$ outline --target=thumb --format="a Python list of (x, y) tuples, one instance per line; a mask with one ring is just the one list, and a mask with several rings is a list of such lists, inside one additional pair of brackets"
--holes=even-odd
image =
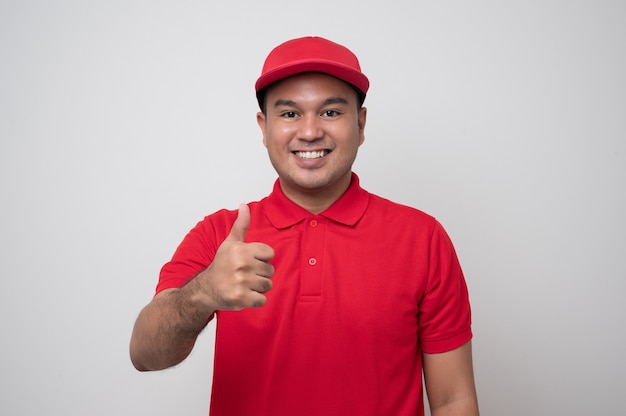
[(250, 211), (248, 205), (242, 203), (239, 207), (238, 215), (226, 240), (233, 241), (239, 241), (244, 242), (248, 228), (250, 224)]

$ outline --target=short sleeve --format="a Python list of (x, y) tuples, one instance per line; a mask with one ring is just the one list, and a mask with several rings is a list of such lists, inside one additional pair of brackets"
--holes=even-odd
[(459, 347), (467, 342), (472, 338), (471, 325), (471, 313), (467, 285), (453, 245), (448, 235), (438, 221), (434, 227), (430, 241), (428, 257), (428, 279), (425, 292), (419, 304), (419, 340), (422, 350), (427, 353), (442, 353)]

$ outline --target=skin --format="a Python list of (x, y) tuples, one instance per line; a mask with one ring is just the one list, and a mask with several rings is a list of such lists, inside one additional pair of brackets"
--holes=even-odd
[(479, 412), (473, 372), (471, 341), (456, 349), (438, 354), (423, 354), (424, 379), (432, 416), (478, 416)]
[[(350, 185), (353, 162), (364, 139), (367, 110), (360, 106), (356, 92), (347, 84), (333, 77), (319, 73), (304, 73), (281, 80), (268, 88), (265, 97), (265, 111), (257, 113), (257, 119), (270, 160), (278, 174), (283, 192), (290, 200), (315, 214), (322, 212), (336, 201)], [(156, 295), (138, 316), (131, 338), (130, 355), (134, 366), (141, 371), (164, 369), (180, 363), (189, 355), (198, 336), (216, 310), (239, 310), (250, 307), (262, 307), (266, 301), (265, 293), (271, 289), (274, 270), (269, 261), (274, 257), (274, 250), (266, 244), (243, 242), (251, 219), (247, 205), (240, 205), (237, 218), (229, 235), (218, 249), (213, 263), (182, 288), (165, 290)], [(471, 346), (469, 342), (454, 350), (439, 354), (423, 354), (425, 384), (433, 416), (478, 416), (478, 408), (473, 375)]]

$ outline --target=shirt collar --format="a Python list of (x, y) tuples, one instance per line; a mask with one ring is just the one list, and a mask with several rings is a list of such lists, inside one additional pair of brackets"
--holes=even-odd
[[(360, 187), (360, 182), (358, 176), (353, 172), (350, 186), (340, 198), (328, 208), (319, 215), (339, 223), (349, 226), (353, 226), (361, 219), (367, 208), (369, 201), (369, 193)], [(278, 178), (274, 184), (273, 191), (267, 198), (266, 213), (268, 219), (274, 227), (280, 229), (287, 228), (296, 224), (313, 215), (303, 208), (294, 203), (285, 196), (280, 186), (280, 181)]]

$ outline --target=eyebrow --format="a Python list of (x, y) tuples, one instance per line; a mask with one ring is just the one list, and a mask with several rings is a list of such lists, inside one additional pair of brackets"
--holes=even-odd
[(283, 99), (279, 99), (275, 101), (274, 105), (275, 109), (277, 107), (284, 106), (288, 106), (292, 107), (296, 105), (296, 102), (292, 100)]
[[(335, 104), (343, 104), (347, 105), (348, 101), (344, 98), (340, 97), (329, 97), (323, 102), (322, 106), (325, 106)], [(274, 102), (274, 107), (287, 106), (294, 107), (298, 105), (295, 101), (287, 99), (279, 99)]]

